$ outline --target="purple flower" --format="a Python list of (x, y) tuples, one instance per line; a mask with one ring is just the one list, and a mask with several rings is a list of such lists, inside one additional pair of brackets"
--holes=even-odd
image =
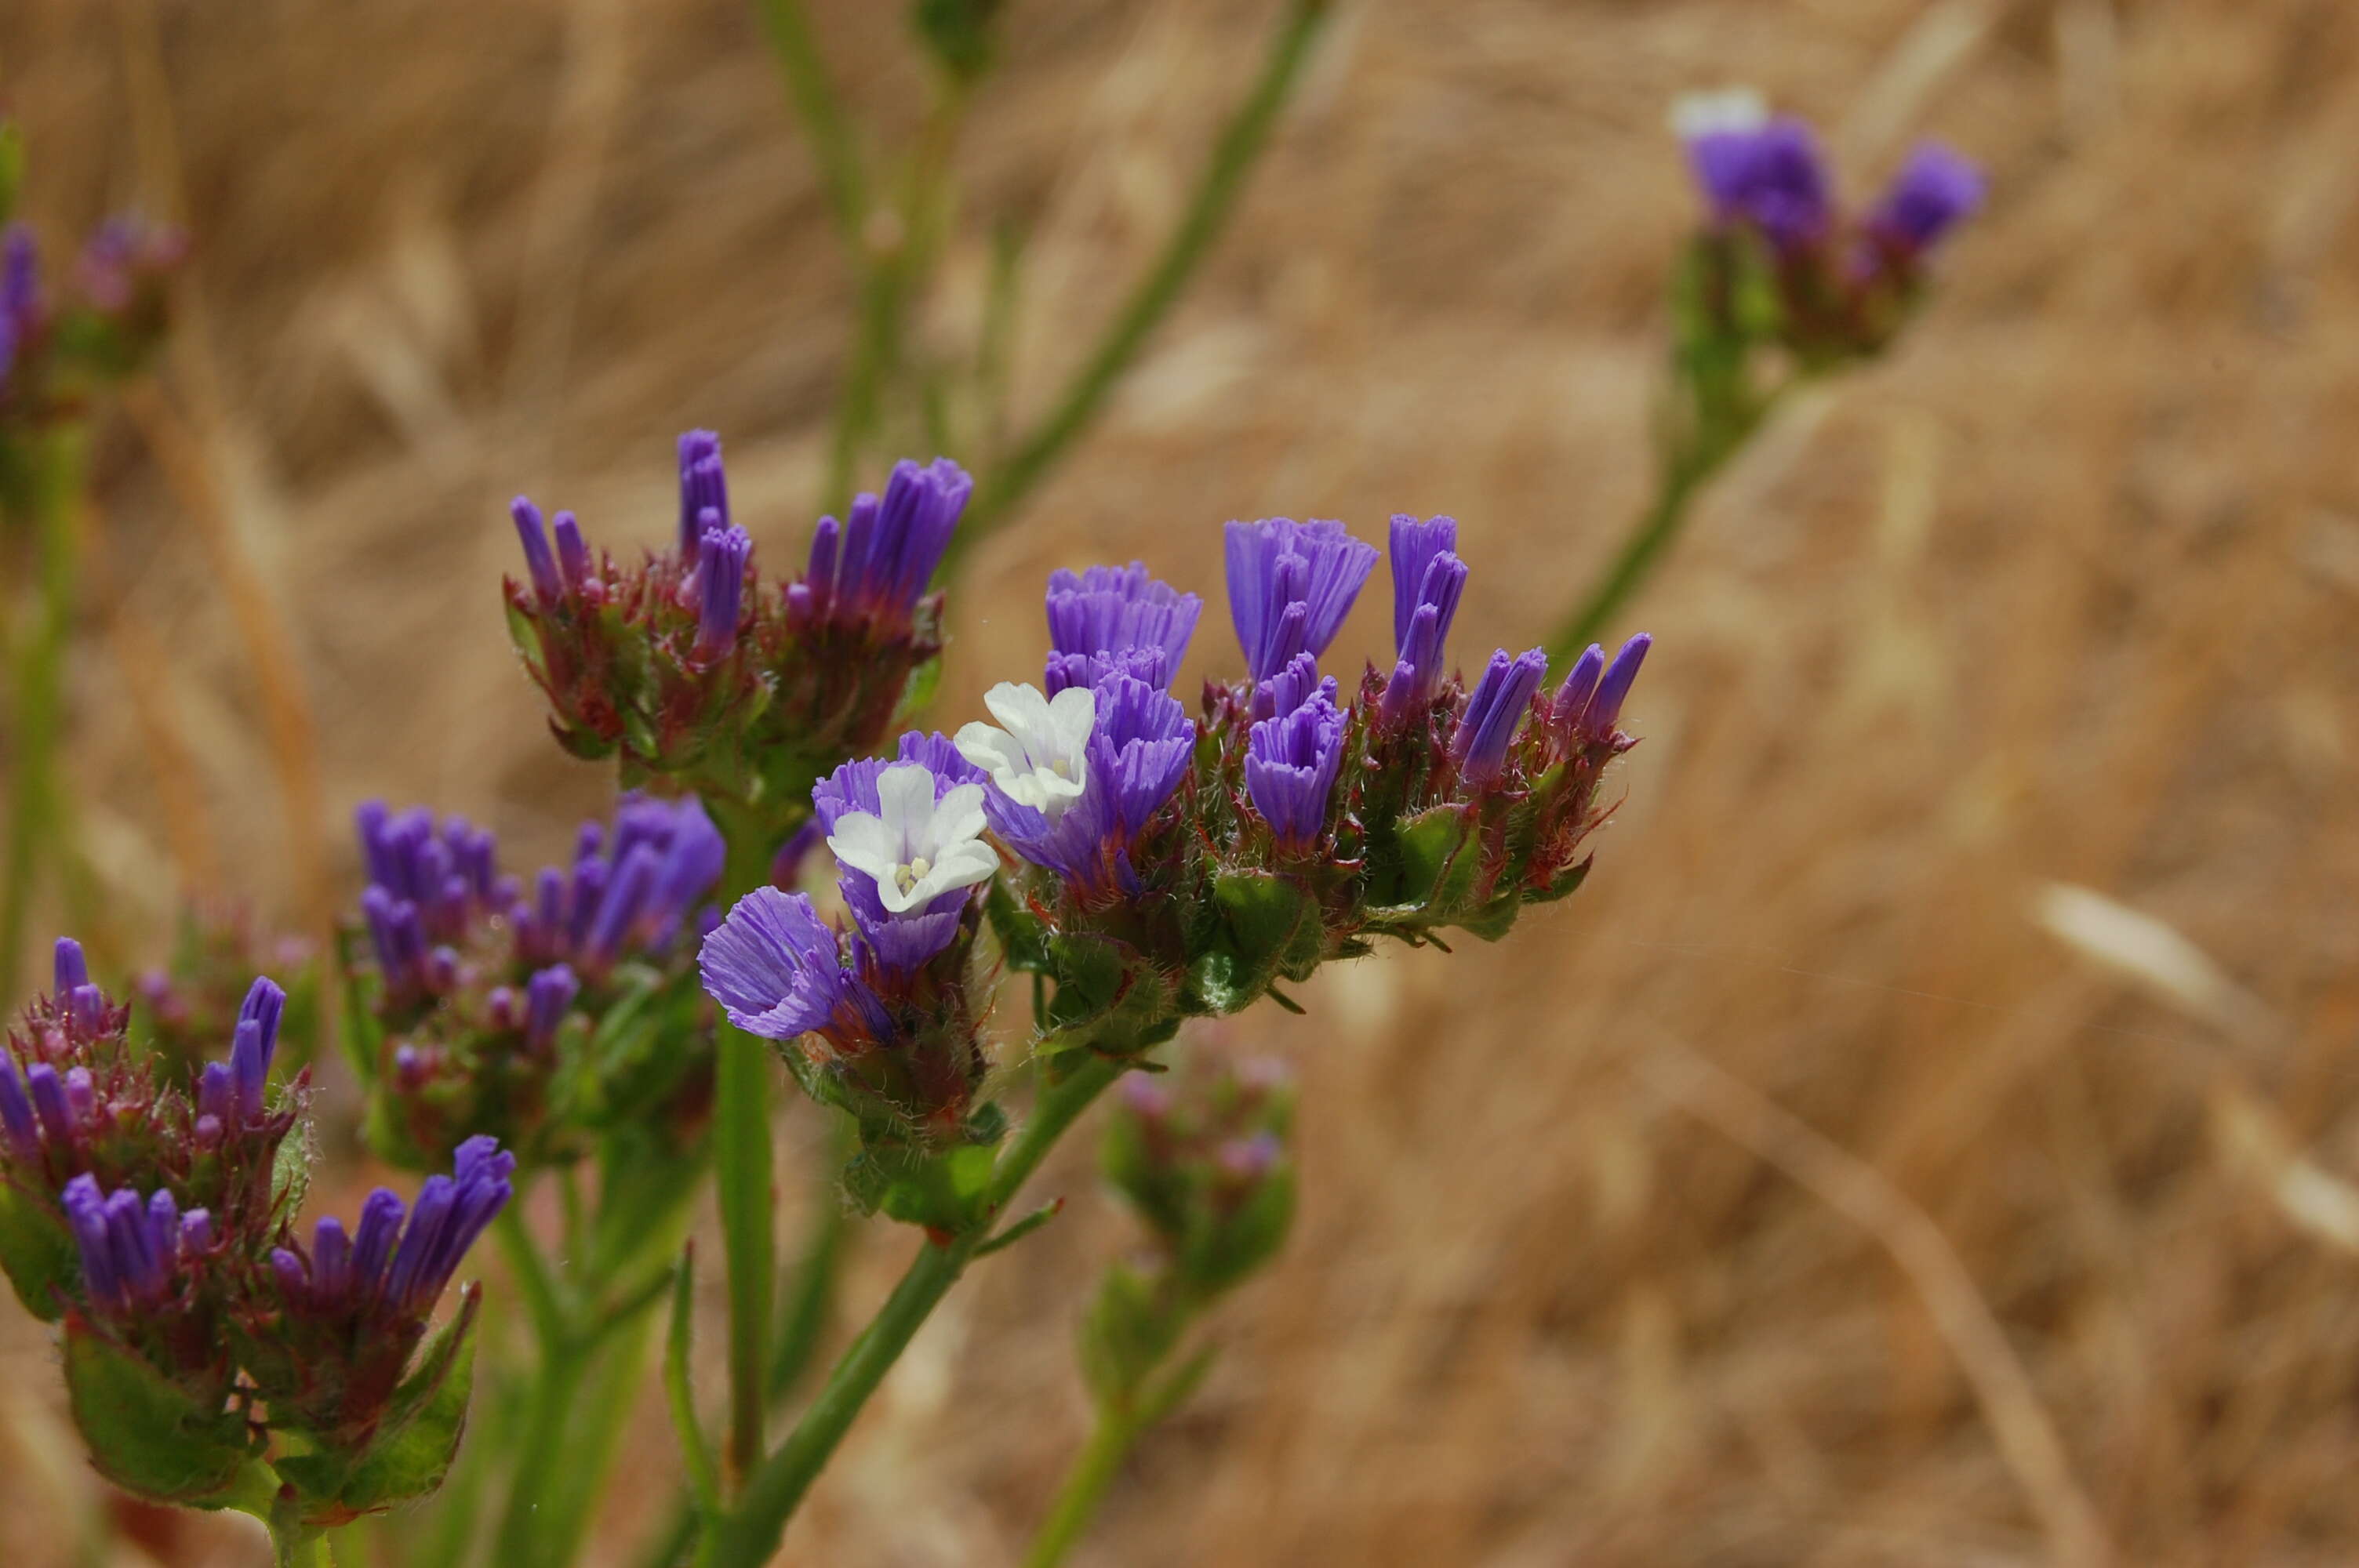
[(848, 623), (874, 621), (897, 627), (909, 622), (973, 489), (967, 472), (944, 457), (923, 467), (907, 460), (895, 464), (883, 498), (864, 492), (856, 497), (844, 524), (824, 516), (816, 528), (805, 579), (788, 589), (789, 612), (798, 622)]
[(788, 1041), (809, 1033), (820, 1033), (848, 1055), (889, 1034), (892, 1022), (876, 995), (861, 978), (844, 967), (837, 933), (819, 918), (808, 896), (759, 886), (741, 900), (704, 941), (699, 956), (705, 989), (737, 1028), (769, 1040)]
[(1079, 575), (1061, 569), (1050, 575), (1047, 597), (1047, 612), (1052, 649), (1047, 666), (1045, 689), (1050, 697), (1068, 687), (1093, 686), (1107, 674), (1123, 673), (1167, 688), (1176, 676), (1201, 611), (1201, 597), (1180, 592), (1150, 576), (1143, 563), (1134, 561), (1127, 568), (1094, 565)]
[(1445, 516), (1420, 523), (1412, 517), (1396, 516), (1392, 521), (1390, 555), (1394, 582), (1397, 664), (1384, 689), (1380, 714), (1386, 725), (1397, 725), (1433, 702), (1444, 672), (1445, 643), (1467, 576), (1467, 567), (1455, 553), (1456, 524)]
[(556, 557), (561, 584), (568, 594), (579, 594), (591, 578), (592, 569), (590, 554), (574, 514), (570, 511), (560, 511), (552, 521)]
[(287, 993), (268, 978), (257, 977), (249, 989), (234, 1029), (230, 1059), (231, 1107), (239, 1126), (262, 1119), (268, 1075)]
[(1306, 652), (1296, 656), (1284, 668), (1256, 685), (1250, 706), (1250, 716), (1257, 720), (1282, 717), (1295, 711), (1321, 692), (1332, 703), (1339, 688), (1333, 676), (1320, 676), (1315, 656)]
[(85, 1173), (66, 1184), (60, 1197), (82, 1261), (86, 1293), (93, 1308), (117, 1317), (160, 1306), (173, 1294), (184, 1257), (207, 1251), (213, 1239), (210, 1215), (201, 1208), (182, 1216), (169, 1192), (159, 1188), (145, 1202), (128, 1186), (103, 1196), (96, 1178)]
[(734, 645), (740, 621), (745, 564), (752, 551), (752, 539), (741, 527), (712, 526), (702, 536), (697, 568), (700, 584), (700, 620), (694, 656), (708, 663), (725, 655)]
[(1498, 775), (1518, 725), (1546, 674), (1545, 652), (1536, 648), (1512, 659), (1504, 649), (1495, 652), (1470, 697), (1452, 741), (1452, 754), (1466, 783), (1478, 788)]
[(41, 1160), (42, 1148), (40, 1130), (33, 1106), (13, 1060), (5, 1053), (0, 1053), (0, 1138), (5, 1138), (7, 1152), (14, 1163), (38, 1170)]
[(515, 1160), (490, 1136), (475, 1136), (458, 1145), (452, 1175), (427, 1178), (403, 1227), (402, 1201), (388, 1189), (375, 1189), (364, 1203), (358, 1232), (348, 1241), (341, 1223), (330, 1217), (318, 1222), (309, 1260), (288, 1249), (273, 1249), (272, 1266), (289, 1307), (313, 1319), (423, 1323), (476, 1238), (511, 1199)]
[(1674, 124), (1686, 146), (1692, 171), (1718, 222), (1750, 223), (1781, 251), (1807, 247), (1824, 234), (1832, 217), (1832, 182), (1825, 158), (1809, 124), (1795, 116), (1768, 116), (1756, 94), (1735, 92), (1686, 100), (1675, 110)]
[(1956, 225), (1981, 209), (1985, 194), (1985, 179), (1977, 166), (1940, 143), (1920, 143), (1905, 163), (1868, 219), (1869, 231), (1893, 246), (1912, 255), (1932, 248)]
[(845, 763), (814, 788), (814, 806), (842, 871), (838, 883), (866, 946), (886, 970), (911, 973), (955, 940), (973, 888), (989, 880), (1000, 866), (996, 853), (978, 837), (984, 824), (983, 774), (958, 753), (947, 736), (913, 731), (902, 737), (899, 760), (864, 759)]
[(1251, 802), (1275, 832), (1281, 846), (1297, 852), (1313, 847), (1324, 833), (1329, 803), (1342, 756), (1346, 720), (1327, 691), (1319, 691), (1288, 713), (1254, 724), (1248, 736), (1245, 774)]
[(695, 563), (701, 540), (710, 529), (729, 527), (731, 522), (719, 438), (712, 431), (690, 430), (678, 438), (680, 501), (678, 528), (678, 557), (683, 568)]
[(1252, 680), (1264, 680), (1303, 653), (1322, 654), (1334, 638), (1377, 557), (1376, 548), (1353, 537), (1339, 522), (1317, 521), (1302, 524), (1281, 518), (1247, 523), (1230, 522), (1225, 530), (1226, 577), (1234, 624)]
[(41, 308), (38, 251), (30, 226), (16, 222), (0, 232), (0, 319), (11, 322), (23, 333), (27, 334)]
[(1127, 856), (1131, 843), (1177, 788), (1190, 762), (1197, 732), (1180, 705), (1167, 693), (1132, 676), (1116, 674), (1091, 690), (1070, 688), (1050, 700), (1033, 688), (1004, 683), (986, 694), (985, 705), (1005, 728), (976, 722), (962, 727), (956, 739), (960, 752), (991, 776), (984, 808), (995, 833), (1017, 854), (1093, 892), (1111, 893), (1134, 888), (1136, 881)]
[(519, 538), (534, 590), (544, 604), (553, 602), (563, 597), (564, 589), (541, 513), (528, 498), (519, 495), (511, 502), (511, 517)]
[(496, 838), (488, 830), (477, 830), (463, 817), (450, 816), (438, 827), (431, 813), (420, 807), (392, 816), (382, 802), (371, 801), (357, 809), (355, 819), (369, 883), (414, 907), (420, 930), (431, 939), (450, 942), (464, 935), (471, 920), (499, 903), (501, 890), (496, 871)]

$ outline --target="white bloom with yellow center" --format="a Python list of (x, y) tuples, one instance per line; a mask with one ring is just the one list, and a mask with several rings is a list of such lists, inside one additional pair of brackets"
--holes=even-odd
[(987, 881), (999, 867), (997, 853), (979, 838), (984, 827), (981, 784), (958, 784), (936, 797), (936, 775), (920, 763), (898, 763), (886, 768), (878, 777), (879, 813), (851, 812), (842, 815), (827, 842), (840, 863), (873, 878), (885, 910), (895, 914), (923, 909), (943, 894)]
[(1086, 687), (1071, 687), (1049, 698), (1031, 686), (1003, 682), (985, 694), (984, 704), (998, 725), (974, 721), (963, 726), (953, 740), (960, 753), (986, 773), (1007, 798), (1037, 810), (1053, 825), (1084, 794), (1088, 781), (1085, 750), (1096, 719), (1096, 693)]

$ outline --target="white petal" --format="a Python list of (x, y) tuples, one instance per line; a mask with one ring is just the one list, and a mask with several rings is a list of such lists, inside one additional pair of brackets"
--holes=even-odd
[(878, 816), (865, 812), (853, 812), (839, 816), (834, 833), (828, 838), (828, 846), (842, 864), (867, 874), (877, 881), (881, 892), (888, 887), (901, 863), (901, 838)]
[(987, 710), (1021, 743), (1048, 728), (1048, 717), (1051, 705), (1039, 690), (1027, 684), (1001, 683), (987, 690), (984, 700)]
[(1693, 140), (1698, 136), (1726, 132), (1745, 132), (1758, 129), (1767, 119), (1767, 103), (1760, 92), (1749, 88), (1734, 88), (1723, 91), (1684, 94), (1674, 100), (1670, 115), (1672, 130), (1681, 140)]
[(945, 852), (964, 841), (975, 840), (984, 830), (985, 820), (983, 806), (984, 793), (981, 784), (968, 784), (954, 786), (944, 794), (935, 807), (932, 827), (933, 845)]
[(1096, 714), (1096, 692), (1086, 687), (1068, 687), (1048, 704), (1047, 719), (1049, 730), (1056, 739), (1060, 754), (1079, 757), (1093, 729)]
[(935, 812), (934, 778), (929, 770), (918, 763), (897, 763), (883, 770), (878, 784), (882, 819), (897, 834), (904, 850), (923, 840)]
[(1020, 744), (1008, 732), (981, 721), (971, 721), (962, 726), (954, 738), (954, 745), (965, 759), (1004, 784), (1007, 777), (1029, 770)]

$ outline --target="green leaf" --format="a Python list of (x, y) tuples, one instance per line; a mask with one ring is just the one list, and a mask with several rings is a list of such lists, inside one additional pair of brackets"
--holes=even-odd
[(71, 1412), (99, 1472), (125, 1490), (149, 1500), (196, 1507), (219, 1506), (231, 1491), (248, 1456), (244, 1421), (216, 1405), (208, 1409), (124, 1346), (119, 1345), (76, 1313), (68, 1316), (64, 1359)]
[(80, 1284), (79, 1254), (62, 1219), (45, 1204), (13, 1184), (0, 1180), (0, 1268), (5, 1270), (20, 1302), (38, 1320), (53, 1322), (61, 1313), (60, 1292), (74, 1292)]
[(364, 1449), (350, 1457), (321, 1453), (281, 1459), (277, 1468), (303, 1493), (305, 1523), (332, 1526), (430, 1494), (441, 1486), (463, 1434), (471, 1395), (480, 1287), (469, 1288), (459, 1314), (430, 1339), (388, 1405), (386, 1420)]

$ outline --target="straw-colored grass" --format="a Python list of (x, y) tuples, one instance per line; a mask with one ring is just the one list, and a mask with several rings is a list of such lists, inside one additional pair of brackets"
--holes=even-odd
[[(1634, 620), (1658, 639), (1631, 711), (1643, 736), (1588, 889), (1493, 948), (1387, 954), (1307, 988), (1308, 1019), (1256, 1012), (1231, 1029), (1302, 1075), (1305, 1204), (1284, 1260), (1222, 1314), (1224, 1356), (1202, 1395), (1137, 1454), (1082, 1558), (1087, 1563), (1623, 1565), (2345, 1564), (2359, 1560), (2359, 1269), (2277, 1178), (2359, 1179), (2359, 12), (2343, 0), (1353, 0), (1218, 257), (1087, 448), (976, 560), (954, 611), (949, 709), (1038, 657), (1038, 583), (1050, 566), (1140, 556), (1216, 602), (1192, 665), (1228, 669), (1214, 531), (1229, 516), (1456, 514), (1473, 566), (1458, 654), (1538, 642), (1643, 499), (1662, 268), (1691, 215), (1664, 113), (1680, 90), (1745, 79), (1834, 128), (1856, 190), (1925, 128), (1988, 162), (1995, 194), (1927, 318), (1889, 362), (1795, 406), (1719, 486)], [(266, 592), (289, 620), (331, 813), (375, 792), (465, 810), (548, 854), (603, 781), (557, 754), (506, 648), (492, 585), (514, 550), (498, 503), (525, 488), (614, 541), (662, 535), (672, 434), (703, 423), (727, 438), (741, 514), (776, 561), (807, 528), (850, 301), (811, 168), (740, 0), (190, 5), (173, 0), (13, 0), (0, 17), (0, 78), (33, 143), (32, 210), (53, 238), (131, 197), (182, 200), (201, 236), (193, 319), (162, 387)], [(1033, 227), (1016, 384), (1037, 409), (1163, 230), (1275, 7), (1266, 0), (1018, 0), (1007, 70), (985, 90), (958, 159), (968, 211), (929, 330), (955, 346), (973, 330), (993, 214)], [(341, 823), (289, 819), (277, 699), (257, 684), (187, 492), (125, 420), (102, 444), (108, 582), (148, 634), (109, 639), (99, 601), (73, 667), (75, 778), (97, 866), (133, 930), (163, 915), (173, 844), (201, 843), (255, 898), (293, 915), (306, 832), (350, 878)], [(1085, 1283), (1124, 1235), (1075, 1150), (1046, 1177), (1082, 1201), (959, 1292), (897, 1372), (796, 1525), (784, 1562), (832, 1565), (1009, 1563), (1086, 1424), (1069, 1336)], [(0, 1462), (0, 1561), (63, 1564), (59, 1493), (80, 1497), (37, 1336), (12, 1314), (0, 1341), (9, 1438), (45, 1463)], [(2270, 1026), (2193, 1015), (2042, 890), (2092, 888), (2177, 928)], [(905, 132), (919, 86), (889, 3), (822, 5), (823, 39), (863, 113)], [(657, 1509), (671, 1438), (649, 1399), (600, 1561)], [(854, 1304), (878, 1297), (909, 1240), (877, 1232), (860, 1254)], [(248, 1562), (249, 1542), (196, 1530), (168, 1560)], [(1355, 662), (1386, 635), (1374, 594), (1338, 650)], [(128, 687), (113, 655), (161, 643), (171, 661)], [(178, 725), (168, 790), (149, 738), (159, 711)]]

